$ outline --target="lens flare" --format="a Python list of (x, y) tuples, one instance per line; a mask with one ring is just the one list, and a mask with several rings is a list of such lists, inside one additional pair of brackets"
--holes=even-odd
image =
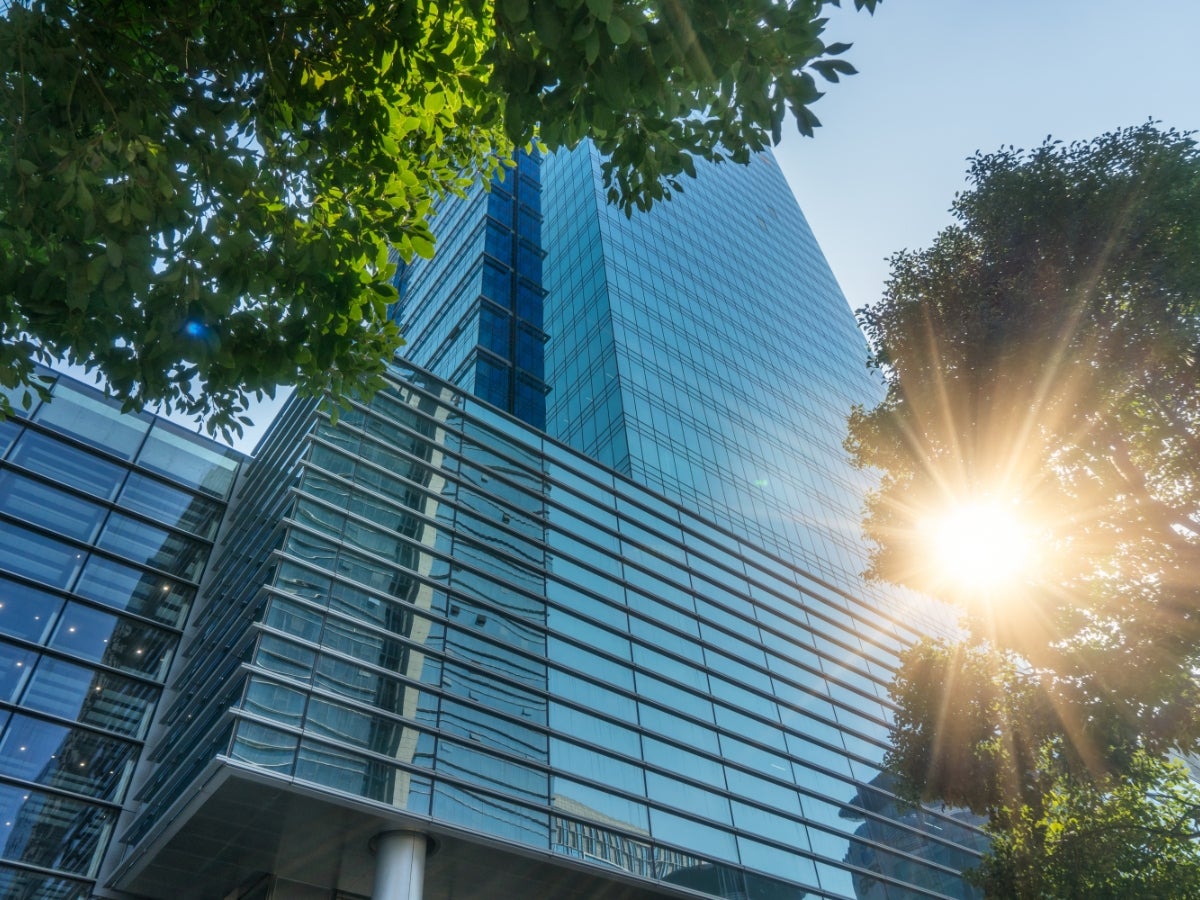
[(1033, 531), (1017, 514), (1011, 504), (988, 500), (960, 504), (927, 521), (925, 531), (932, 563), (941, 578), (957, 588), (977, 592), (992, 592), (1010, 587), (1031, 573), (1035, 561), (1036, 549)]

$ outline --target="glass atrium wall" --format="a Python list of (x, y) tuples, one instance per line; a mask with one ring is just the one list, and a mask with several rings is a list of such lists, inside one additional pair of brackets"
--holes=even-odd
[(132, 840), (144, 839), (198, 787), (193, 776), (216, 760), (365, 811), (392, 809), (398, 826), (503, 841), (612, 873), (730, 899), (970, 897), (957, 872), (977, 860), (978, 833), (953, 817), (899, 807), (880, 771), (889, 712), (886, 689), (900, 648), (916, 636), (905, 624), (874, 613), (741, 534), (634, 483), (420, 371), (397, 368), (394, 386), (332, 423), (321, 417), (310, 432), (297, 416), (292, 434), (309, 434), (295, 456), (281, 452), (255, 460), (246, 479), (277, 486), (256, 508), (278, 508), (279, 528), (257, 513), (260, 537), (219, 561), (213, 591), (197, 618), (198, 632), (163, 739)]
[(87, 898), (125, 798), (131, 775), (215, 536), (240, 456), (147, 415), (126, 415), (95, 391), (62, 378), (53, 385), (53, 401), (23, 410), (15, 397), (16, 417), (0, 423), (0, 897)]

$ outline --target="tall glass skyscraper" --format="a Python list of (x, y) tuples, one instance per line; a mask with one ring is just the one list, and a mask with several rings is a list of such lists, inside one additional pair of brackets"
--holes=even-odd
[(333, 421), (310, 404), (292, 403), (240, 475), (145, 754), (125, 803), (113, 801), (114, 848), (89, 870), (102, 896), (487, 900), (524, 895), (571, 898), (721, 897), (730, 900), (971, 897), (959, 873), (978, 859), (979, 833), (959, 816), (898, 805), (880, 768), (890, 713), (886, 688), (900, 651), (923, 628), (924, 606), (860, 582), (864, 558), (857, 525), (864, 484), (839, 449), (849, 405), (877, 398), (854, 320), (772, 158), (707, 169), (674, 201), (631, 219), (603, 204), (596, 157), (588, 147), (544, 160), (523, 156), (510, 180), (442, 208), (439, 257), (402, 271), (396, 316), (407, 328), (409, 357), (392, 367), (388, 389)]

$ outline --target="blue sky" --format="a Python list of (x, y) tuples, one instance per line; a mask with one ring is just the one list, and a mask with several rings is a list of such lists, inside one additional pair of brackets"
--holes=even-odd
[(776, 154), (853, 308), (877, 299), (887, 272), (886, 257), (899, 249), (927, 247), (935, 233), (950, 222), (947, 207), (965, 182), (966, 159), (977, 150), (1036, 146), (1048, 135), (1072, 141), (1155, 118), (1182, 130), (1200, 129), (1200, 1), (1180, 0), (882, 0), (874, 16), (854, 11), (853, 0), (843, 0), (844, 10), (833, 9), (825, 39), (855, 44), (846, 55), (860, 73), (831, 86), (813, 109), (824, 124), (813, 140), (787, 133)]

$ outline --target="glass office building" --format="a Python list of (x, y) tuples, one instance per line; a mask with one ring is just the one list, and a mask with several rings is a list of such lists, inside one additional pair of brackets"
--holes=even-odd
[[(899, 805), (881, 768), (890, 713), (887, 688), (901, 649), (940, 620), (925, 602), (862, 583), (864, 551), (858, 531), (864, 476), (849, 469), (840, 445), (849, 406), (879, 397), (854, 320), (771, 156), (705, 170), (677, 199), (631, 219), (604, 204), (595, 153), (586, 147), (543, 160), (523, 156), (505, 182), (444, 205), (439, 214), (439, 256), (403, 269), (395, 314), (410, 342), (385, 391), (332, 421), (310, 403), (290, 402), (251, 462), (243, 464), (152, 730), (124, 740), (143, 762), (102, 805), (111, 848), (98, 839), (66, 888), (27, 889), (16, 897), (84, 896), (92, 878), (101, 897), (350, 898), (373, 896), (396, 832), (425, 835), (423, 900), (497, 900), (522, 895), (600, 900), (701, 897), (741, 900), (971, 898), (960, 872), (979, 858), (980, 833), (959, 815)], [(116, 533), (96, 554), (176, 576)], [(156, 487), (201, 499), (204, 485), (171, 485), (137, 451), (124, 466)], [(54, 875), (46, 849), (17, 861), (25, 878)], [(23, 530), (82, 547), (62, 524)], [(123, 489), (104, 508), (150, 527), (146, 510), (122, 513)], [(41, 844), (66, 858), (70, 841), (49, 831)], [(16, 572), (12, 580), (44, 590), (48, 581)], [(160, 426), (143, 416), (134, 427), (153, 435)], [(45, 432), (52, 426), (26, 421), (7, 426)], [(195, 533), (205, 557), (214, 534)]]
[(883, 680), (912, 631), (860, 610), (858, 602), (749, 539), (646, 488), (420, 370), (396, 367), (390, 389), (331, 424), (323, 415), (296, 409), (246, 470), (243, 503), (235, 510), (164, 723), (115, 883), (141, 897), (371, 895), (370, 837), (401, 826), (434, 836), (439, 848), (427, 861), (425, 898), (540, 896), (787, 898), (964, 896), (959, 870), (973, 862), (976, 833), (952, 816), (899, 809), (880, 775)]
[(0, 423), (0, 896), (11, 898), (88, 898), (114, 827), (222, 515), (240, 456), (148, 415), (125, 415), (94, 391), (65, 379), (53, 384), (53, 401), (24, 409), (15, 397), (18, 416)]

